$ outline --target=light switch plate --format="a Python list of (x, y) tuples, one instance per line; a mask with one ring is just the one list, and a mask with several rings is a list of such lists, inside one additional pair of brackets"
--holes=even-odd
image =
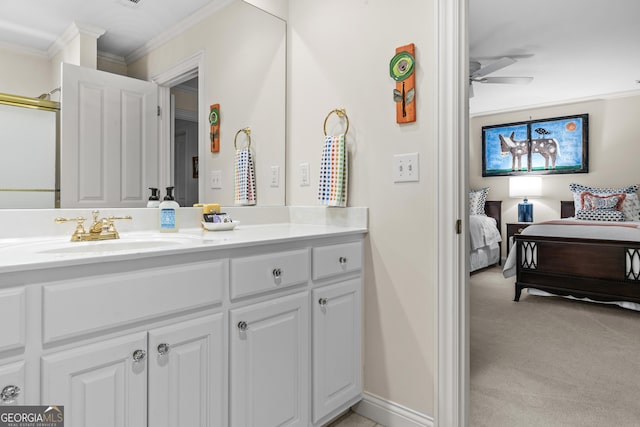
[(304, 162), (306, 163), (300, 163), (299, 167), (300, 181), (300, 186), (309, 186), (310, 184), (310, 179), (309, 174), (310, 176), (309, 163)]
[(279, 170), (280, 170), (279, 166), (275, 165), (271, 166), (271, 177), (270, 186), (275, 188), (279, 187)]
[(214, 170), (210, 172), (210, 185), (212, 189), (222, 189), (222, 181), (221, 183), (222, 172), (219, 170)]
[(393, 158), (393, 182), (414, 182), (419, 181), (419, 170), (418, 153), (406, 153), (404, 154), (396, 154)]

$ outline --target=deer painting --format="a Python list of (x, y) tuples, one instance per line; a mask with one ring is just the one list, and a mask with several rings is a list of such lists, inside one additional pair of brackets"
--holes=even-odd
[[(514, 139), (515, 131), (508, 136), (499, 135), (501, 147), (501, 155), (504, 156), (511, 154), (512, 158), (512, 171), (518, 171), (523, 170), (521, 160), (523, 155), (526, 157), (529, 153), (529, 145), (527, 139), (518, 141)], [(530, 147), (532, 154), (540, 154), (545, 160), (545, 169), (549, 169), (549, 162), (551, 159), (551, 169), (556, 169), (556, 159), (559, 154), (559, 146), (558, 141), (554, 138), (539, 138), (537, 139), (532, 139)], [(524, 170), (528, 168), (526, 164)]]

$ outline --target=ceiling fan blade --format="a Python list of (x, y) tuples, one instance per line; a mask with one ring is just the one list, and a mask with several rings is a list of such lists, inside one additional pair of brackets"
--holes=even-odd
[(510, 65), (516, 62), (516, 60), (512, 58), (508, 57), (504, 57), (500, 59), (481, 68), (472, 74), (470, 78), (476, 78), (485, 76)]
[(526, 84), (530, 83), (533, 79), (533, 77), (485, 77), (480, 79), (473, 80), (482, 83), (491, 83), (522, 84)]

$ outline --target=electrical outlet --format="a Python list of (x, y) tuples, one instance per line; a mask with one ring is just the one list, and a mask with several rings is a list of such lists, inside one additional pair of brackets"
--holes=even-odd
[(279, 166), (273, 165), (275, 166), (271, 166), (271, 179), (270, 186), (275, 188), (279, 187), (279, 170), (280, 170)]
[(210, 172), (210, 185), (212, 189), (222, 189), (222, 172), (219, 170), (214, 170)]
[(393, 162), (393, 182), (408, 182), (419, 181), (419, 170), (418, 153), (408, 153), (404, 154), (400, 154), (394, 155)]
[(300, 179), (300, 186), (309, 186), (310, 184), (310, 176), (309, 163), (304, 162), (306, 163), (300, 163), (299, 167)]

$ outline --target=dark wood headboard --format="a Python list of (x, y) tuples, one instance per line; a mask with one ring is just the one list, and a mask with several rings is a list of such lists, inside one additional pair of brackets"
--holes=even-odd
[(496, 220), (498, 229), (501, 233), (502, 228), (501, 227), (501, 207), (502, 201), (491, 201), (487, 200), (485, 203), (485, 211), (486, 215), (492, 217)]
[(561, 201), (560, 204), (561, 202), (560, 214), (561, 218), (566, 218), (575, 216), (575, 208), (574, 201), (572, 200), (570, 201)]

